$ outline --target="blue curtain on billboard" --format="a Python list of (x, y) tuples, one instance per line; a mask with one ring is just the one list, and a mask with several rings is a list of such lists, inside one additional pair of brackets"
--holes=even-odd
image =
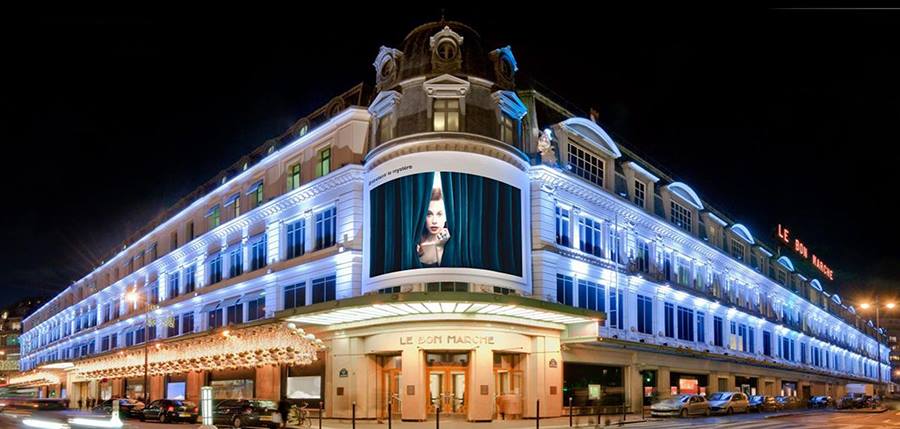
[(387, 182), (370, 191), (370, 217), (371, 221), (370, 236), (370, 277), (400, 270), (422, 268), (416, 249), (425, 220), (433, 186), (434, 173), (429, 172), (407, 176)]
[(443, 196), (447, 215), (447, 227), (451, 236), (444, 249), (440, 266), (451, 267), (478, 268), (501, 272), (518, 276), (522, 276), (521, 255), (522, 238), (521, 233), (521, 197), (519, 189), (492, 179), (463, 173), (441, 172)]

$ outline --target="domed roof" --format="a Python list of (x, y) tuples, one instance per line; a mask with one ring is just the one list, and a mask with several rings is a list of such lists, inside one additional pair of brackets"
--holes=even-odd
[[(404, 53), (398, 76), (400, 81), (417, 76), (432, 76), (445, 73), (469, 75), (486, 79), (493, 80), (493, 67), (489, 53), (483, 49), (480, 35), (472, 28), (462, 23), (451, 21), (440, 21), (423, 24), (414, 29), (406, 36), (400, 49)], [(450, 42), (447, 47), (437, 46), (432, 47), (433, 43), (438, 44), (445, 39), (451, 42), (459, 41), (459, 46), (453, 46)], [(440, 51), (443, 55), (439, 55), (434, 50)]]

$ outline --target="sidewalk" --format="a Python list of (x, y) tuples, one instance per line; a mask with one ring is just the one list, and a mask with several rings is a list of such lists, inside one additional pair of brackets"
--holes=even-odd
[[(535, 419), (497, 420), (489, 422), (469, 422), (464, 419), (456, 417), (451, 418), (442, 416), (439, 427), (443, 429), (467, 428), (490, 429), (533, 429), (537, 428)], [(436, 421), (433, 419), (422, 422), (405, 422), (394, 419), (391, 424), (391, 429), (436, 429)], [(563, 429), (569, 427), (569, 417), (564, 417), (540, 419), (540, 429)], [(352, 427), (351, 419), (327, 419), (322, 420), (322, 429), (348, 429)], [(380, 422), (373, 420), (356, 420), (356, 429), (387, 429), (388, 424), (386, 420)], [(579, 415), (581, 416), (573, 416), (573, 427), (595, 427), (597, 423), (597, 416)], [(610, 427), (618, 426), (623, 415), (601, 415), (601, 423), (608, 421)], [(649, 415), (644, 419), (638, 414), (627, 414), (624, 424), (637, 423), (649, 420)], [(311, 429), (318, 429), (319, 422), (315, 417), (312, 421)], [(292, 426), (287, 427), (291, 429), (296, 429)]]

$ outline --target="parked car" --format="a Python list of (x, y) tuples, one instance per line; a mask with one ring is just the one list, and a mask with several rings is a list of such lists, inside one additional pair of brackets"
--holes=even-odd
[(841, 398), (837, 408), (845, 409), (866, 408), (866, 396), (862, 394), (858, 393), (850, 393)]
[(281, 422), (281, 416), (278, 411), (278, 405), (275, 401), (258, 399), (246, 399), (242, 400), (230, 399), (221, 401), (214, 405), (213, 424), (218, 425), (231, 426), (235, 428), (250, 427), (267, 427), (271, 429), (275, 429), (279, 427)]
[(807, 405), (810, 408), (826, 408), (834, 404), (833, 398), (829, 396), (813, 396), (808, 400)]
[(708, 400), (710, 412), (715, 413), (724, 413), (729, 415), (738, 412), (746, 413), (749, 412), (749, 403), (746, 395), (740, 392), (716, 392), (709, 396)]
[(96, 413), (112, 414), (113, 402), (115, 400), (119, 401), (120, 418), (122, 419), (130, 417), (133, 418), (140, 418), (145, 403), (134, 399), (118, 398), (120, 399), (111, 399), (103, 401), (91, 410)]
[(704, 396), (689, 394), (683, 394), (659, 402), (651, 406), (651, 415), (656, 416), (675, 416), (686, 417), (690, 415), (710, 415), (709, 403)]
[(162, 399), (153, 401), (143, 409), (140, 418), (141, 421), (154, 420), (162, 423), (183, 421), (192, 423), (196, 422), (199, 413), (199, 409), (194, 403), (183, 400)]
[(784, 408), (782, 404), (777, 401), (774, 396), (754, 395), (749, 398), (748, 403), (748, 408), (752, 411), (760, 412), (763, 411), (778, 411)]
[(787, 410), (799, 408), (801, 405), (800, 399), (794, 396), (777, 396), (776, 401), (782, 403), (783, 409), (789, 409)]

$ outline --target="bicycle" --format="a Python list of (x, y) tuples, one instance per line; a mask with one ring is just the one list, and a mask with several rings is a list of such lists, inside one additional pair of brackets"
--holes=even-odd
[(289, 412), (287, 425), (296, 422), (296, 427), (307, 429), (311, 428), (312, 423), (307, 403), (303, 403), (299, 408), (296, 404), (291, 405)]

